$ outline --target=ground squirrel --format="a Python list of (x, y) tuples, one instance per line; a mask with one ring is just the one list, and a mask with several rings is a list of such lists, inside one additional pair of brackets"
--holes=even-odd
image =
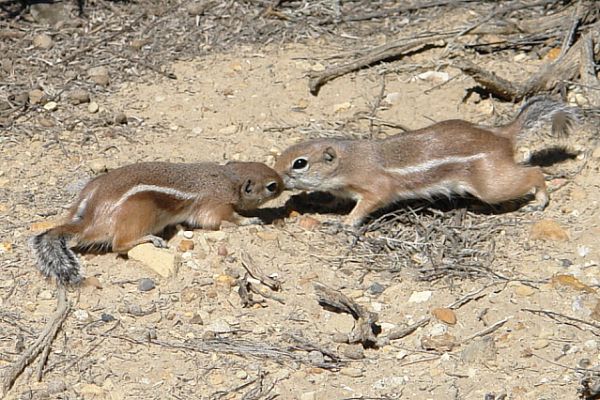
[(33, 237), (30, 242), (38, 261), (38, 267), (45, 276), (55, 278), (60, 284), (73, 284), (80, 281), (79, 262), (66, 240), (74, 239), (77, 249), (109, 249), (118, 253), (125, 253), (137, 244), (150, 242), (159, 247), (166, 247), (166, 241), (157, 235), (168, 226), (180, 223), (208, 229), (219, 229), (222, 221), (240, 222), (240, 218), (236, 211), (255, 209), (265, 202), (278, 196), (284, 188), (281, 179), (275, 171), (262, 163), (244, 162), (231, 162), (224, 165), (213, 163), (192, 163), (143, 162), (126, 166), (113, 170), (90, 181), (82, 190), (77, 200), (71, 207), (64, 223)]
[(578, 119), (577, 109), (546, 97), (536, 97), (527, 102), (513, 122), (499, 127), (487, 127), (460, 120), (448, 120), (420, 129), (403, 133), (380, 140), (318, 139), (297, 144), (287, 148), (278, 159), (274, 168), (282, 176), (286, 189), (311, 190), (329, 192), (337, 196), (354, 199), (357, 203), (344, 222), (358, 227), (371, 212), (397, 201), (405, 199), (426, 198), (441, 194), (445, 195), (469, 193), (485, 202), (493, 204), (520, 198), (533, 191), (538, 209), (542, 209), (549, 203), (544, 177), (539, 167), (518, 164), (514, 159), (516, 141), (519, 134), (544, 122), (552, 122), (552, 132), (554, 136), (566, 135), (572, 123)]

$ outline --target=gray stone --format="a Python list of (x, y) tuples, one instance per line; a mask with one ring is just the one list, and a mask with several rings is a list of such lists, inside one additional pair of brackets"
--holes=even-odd
[(141, 292), (146, 292), (151, 290), (155, 288), (155, 281), (149, 278), (143, 278), (139, 280), (138, 285), (138, 290)]

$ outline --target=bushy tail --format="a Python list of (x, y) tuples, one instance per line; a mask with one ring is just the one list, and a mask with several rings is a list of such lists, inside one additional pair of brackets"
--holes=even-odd
[(75, 254), (68, 246), (67, 241), (70, 235), (61, 231), (60, 226), (44, 232), (31, 238), (29, 242), (37, 260), (37, 264), (38, 268), (44, 276), (51, 278), (55, 278), (58, 284), (69, 285), (77, 284), (81, 281), (80, 266)]
[(511, 123), (502, 127), (497, 129), (496, 133), (510, 138), (514, 140), (520, 135), (530, 130), (534, 130), (538, 129), (544, 125), (550, 123), (551, 127), (550, 136), (559, 138), (568, 136), (572, 126), (580, 122), (581, 112), (577, 107), (570, 106), (561, 101), (556, 100), (546, 96), (537, 96), (528, 100), (522, 107), (516, 119)]

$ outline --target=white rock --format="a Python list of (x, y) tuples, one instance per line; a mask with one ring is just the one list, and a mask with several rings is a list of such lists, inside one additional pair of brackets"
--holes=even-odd
[(579, 352), (580, 350), (581, 349), (577, 346), (571, 346), (567, 352), (565, 353), (568, 354), (574, 354)]
[(516, 55), (515, 55), (513, 59), (514, 61), (519, 62), (520, 62), (526, 59), (527, 57), (528, 56), (524, 53), (520, 53)]
[(410, 296), (408, 301), (411, 303), (421, 303), (426, 302), (430, 300), (432, 296), (433, 291), (423, 291), (419, 292), (413, 292)]
[(352, 107), (352, 104), (349, 102), (345, 102), (343, 103), (335, 104), (333, 107), (333, 112), (335, 113), (342, 112), (348, 110)]
[(39, 34), (34, 37), (32, 42), (34, 46), (38, 48), (47, 49), (51, 48), (53, 44), (53, 40), (52, 39), (49, 35), (45, 34)]
[(187, 239), (192, 239), (194, 235), (194, 233), (193, 231), (185, 230), (187, 231), (183, 231), (183, 237)]
[(405, 384), (406, 382), (404, 377), (398, 376), (390, 376), (392, 377), (387, 377), (380, 379), (373, 384), (373, 388), (377, 390), (383, 390), (387, 389), (396, 388)]
[(315, 72), (321, 72), (325, 70), (325, 66), (323, 64), (319, 63), (316, 63), (311, 66), (311, 70)]
[(243, 370), (240, 370), (236, 372), (236, 376), (238, 379), (245, 380), (248, 376), (247, 372)]
[(44, 290), (40, 292), (37, 297), (42, 300), (49, 300), (53, 298), (53, 292), (50, 290)]
[(596, 340), (590, 339), (592, 340), (586, 340), (588, 341), (584, 342), (584, 349), (588, 351), (596, 351), (598, 348), (598, 344)]
[(207, 329), (217, 334), (230, 333), (234, 330), (232, 328), (226, 321), (222, 320), (216, 320), (207, 327)]
[(316, 392), (312, 391), (308, 392), (303, 393), (300, 397), (300, 400), (316, 400)]
[(586, 245), (581, 245), (577, 247), (577, 252), (580, 257), (585, 257), (589, 254), (590, 250), (589, 247), (585, 246)]
[(397, 325), (390, 323), (384, 322), (380, 324), (380, 326), (382, 330), (382, 334), (384, 334), (388, 333), (397, 327)]
[(216, 241), (221, 241), (227, 238), (227, 233), (223, 231), (209, 231), (211, 232), (206, 232), (205, 231), (204, 236), (207, 240)]
[(426, 71), (416, 76), (418, 79), (432, 82), (437, 83), (442, 83), (448, 81), (450, 78), (448, 73), (439, 71)]
[(164, 277), (175, 275), (177, 271), (177, 262), (176, 255), (168, 249), (158, 248), (150, 243), (144, 243), (133, 248), (128, 252), (128, 256), (132, 259), (139, 261), (160, 275)]
[(88, 105), (88, 112), (93, 113), (95, 113), (99, 111), (99, 105), (95, 102), (90, 102)]
[(74, 317), (79, 321), (84, 322), (86, 322), (90, 320), (90, 316), (88, 312), (85, 310), (80, 309), (73, 312)]
[(439, 336), (444, 334), (447, 333), (448, 329), (447, 324), (437, 323), (431, 327), (430, 331), (429, 331), (431, 336)]
[(57, 109), (58, 105), (57, 103), (53, 101), (49, 101), (42, 107), (46, 110), (49, 111), (53, 111)]
[(384, 99), (384, 101), (390, 104), (395, 104), (401, 101), (402, 97), (403, 96), (399, 93), (397, 92), (393, 92), (388, 94), (387, 94)]
[(235, 134), (238, 130), (238, 126), (236, 125), (230, 125), (230, 126), (223, 128), (221, 128), (218, 132), (219, 134), (226, 135), (230, 135)]

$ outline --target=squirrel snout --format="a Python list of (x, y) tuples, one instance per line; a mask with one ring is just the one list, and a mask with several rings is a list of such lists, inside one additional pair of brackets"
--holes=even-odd
[(284, 173), (283, 172), (282, 177), (284, 188), (285, 190), (294, 189), (295, 187), (294, 182), (296, 181), (292, 179), (291, 180), (290, 176)]

